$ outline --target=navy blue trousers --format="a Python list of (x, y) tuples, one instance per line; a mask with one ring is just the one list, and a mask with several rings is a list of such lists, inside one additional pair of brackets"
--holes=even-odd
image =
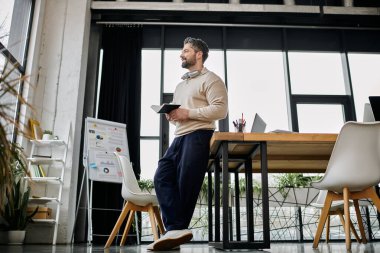
[(154, 184), (157, 196), (160, 205), (163, 221), (167, 231), (174, 230), (187, 229), (190, 223), (195, 207), (198, 196), (206, 173), (209, 156), (209, 152), (210, 140), (214, 130), (199, 130), (189, 134), (175, 138), (163, 157), (158, 161), (158, 168), (154, 177)]

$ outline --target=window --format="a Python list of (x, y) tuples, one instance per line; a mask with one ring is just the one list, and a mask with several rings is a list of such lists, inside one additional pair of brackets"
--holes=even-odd
[(141, 110), (141, 129), (140, 136), (159, 136), (159, 115), (152, 110), (150, 106), (153, 104), (160, 105), (160, 95), (161, 59), (161, 50), (142, 50), (142, 78), (141, 82), (142, 84)]
[(32, 0), (27, 1), (1, 1), (0, 16), (0, 43), (15, 57), (18, 62), (22, 65), (25, 63), (24, 58), (26, 50), (28, 34), (29, 29), (32, 6)]
[(8, 46), (8, 42), (9, 38), (11, 23), (12, 15), (13, 13), (14, 1), (1, 1), (0, 16), (0, 42), (6, 47)]
[[(4, 55), (0, 54), (0, 76), (3, 70), (5, 75), (10, 74), (6, 79), (7, 85), (19, 93), (20, 85), (20, 80), (21, 74), (18, 69), (14, 69), (13, 65), (9, 62)], [(9, 118), (14, 119), (16, 118), (16, 114), (17, 98), (13, 93), (5, 91), (9, 88), (5, 86), (0, 88), (1, 102), (2, 105), (8, 105), (3, 107), (4, 111), (8, 116)], [(5, 124), (6, 128), (5, 128), (7, 135), (8, 140), (12, 141), (14, 131), (14, 127), (12, 124), (8, 124), (3, 121), (2, 124)], [(1, 121), (4, 117), (0, 117)]]
[[(30, 25), (33, 0), (26, 0), (24, 1), (1, 1), (0, 16), (0, 71), (2, 71), (6, 65), (13, 71), (7, 80), (14, 80), (10, 84), (20, 95), (22, 88), (22, 84), (20, 77), (25, 74), (24, 71), (26, 62), (25, 58)], [(7, 104), (7, 108), (6, 112), (10, 118), (17, 122), (18, 122), (17, 114), (18, 108), (18, 99), (14, 96), (8, 94), (1, 98), (3, 104)], [(15, 132), (13, 126), (9, 125), (6, 130), (9, 140), (15, 140)], [(18, 66), (15, 68), (12, 66)]]
[(299, 132), (306, 133), (338, 133), (343, 125), (344, 124), (343, 111), (343, 105), (317, 104), (298, 104), (297, 107), (298, 116), (299, 124)]
[(292, 108), (293, 113), (297, 112), (292, 118), (293, 126), (293, 130), (301, 132), (332, 133), (338, 133), (344, 122), (353, 118), (350, 108), (353, 99), (348, 95), (351, 92), (346, 90), (349, 85), (345, 83), (341, 53), (311, 52), (289, 52), (288, 55)]
[(344, 95), (346, 94), (344, 80), (341, 58), (340, 53), (322, 53), (300, 52), (288, 52), (289, 60), (289, 64), (291, 83), (292, 94), (315, 94)]
[(164, 51), (164, 93), (174, 93), (175, 88), (178, 83), (179, 82), (182, 75), (187, 72), (187, 70), (182, 68), (181, 66), (180, 53), (181, 55), (180, 49), (168, 49)]
[(353, 92), (355, 102), (356, 114), (358, 122), (363, 120), (364, 104), (369, 103), (368, 96), (380, 96), (380, 74), (379, 70), (380, 62), (380, 54), (367, 54), (349, 53), (348, 56), (349, 61)]
[(153, 179), (156, 170), (158, 165), (159, 155), (159, 140), (145, 140), (141, 139), (140, 144), (140, 159), (141, 173), (140, 178), (143, 179)]
[(141, 84), (142, 82), (141, 103), (141, 114), (140, 145), (140, 151), (141, 179), (153, 179), (159, 157), (159, 142), (160, 128), (159, 115), (153, 111), (150, 107), (153, 104), (160, 104), (160, 96), (161, 90), (160, 86), (161, 74), (161, 50), (146, 49), (148, 50), (142, 50), (142, 77)]
[(282, 52), (254, 51), (235, 51), (229, 50), (227, 53), (227, 69), (229, 101), (229, 128), (231, 132), (234, 129), (232, 121), (242, 117), (242, 112), (246, 121), (246, 131), (250, 131), (253, 121), (256, 112), (266, 121), (267, 125), (266, 131), (278, 129), (288, 130), (288, 123), (286, 95)]

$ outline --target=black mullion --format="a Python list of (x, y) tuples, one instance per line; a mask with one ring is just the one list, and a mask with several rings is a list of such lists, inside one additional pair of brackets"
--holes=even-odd
[[(162, 157), (165, 151), (165, 146), (164, 148), (165, 142), (168, 142), (168, 138), (169, 130), (168, 122), (163, 118), (163, 115), (160, 115), (160, 127), (159, 131), (160, 131), (159, 152), (159, 156)], [(164, 44), (165, 40), (165, 26), (161, 26), (161, 39), (160, 43), (161, 43), (160, 47), (161, 53), (161, 68), (160, 89), (160, 102), (162, 103), (164, 99), (164, 52), (165, 48)]]
[(35, 5), (35, 0), (31, 0), (30, 16), (29, 17), (28, 27), (26, 41), (25, 49), (22, 65), (24, 67), (26, 67), (27, 61), (27, 57), (29, 49), (29, 45), (30, 37), (31, 28), (33, 20), (33, 17)]
[[(227, 34), (226, 27), (223, 27), (222, 30), (222, 47), (224, 59), (224, 75), (226, 88), (228, 89), (228, 80), (227, 58), (226, 52), (227, 48), (226, 49), (227, 39)], [(219, 131), (224, 132), (228, 132), (229, 130), (229, 123), (228, 125), (229, 119), (229, 114), (228, 114), (225, 119), (219, 120)]]
[(348, 104), (349, 96), (347, 95), (292, 95), (293, 98), (292, 98), (295, 103), (299, 103), (316, 104)]
[(140, 136), (140, 139), (143, 140), (158, 140), (161, 138), (158, 136)]
[(7, 59), (21, 74), (25, 74), (25, 70), (24, 66), (21, 65), (18, 61), (7, 48), (0, 42), (0, 51)]

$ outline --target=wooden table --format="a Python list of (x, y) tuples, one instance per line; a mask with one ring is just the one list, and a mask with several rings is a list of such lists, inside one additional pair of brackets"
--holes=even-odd
[[(324, 173), (338, 134), (277, 133), (241, 133), (215, 132), (210, 143), (210, 158), (208, 174), (209, 218), (209, 244), (219, 249), (259, 249), (270, 248), (268, 181), (268, 173), (288, 173), (292, 172), (309, 173)], [(263, 222), (263, 240), (259, 241), (254, 240), (253, 222), (252, 173), (261, 173)], [(248, 241), (241, 241), (240, 225), (239, 181), (238, 173), (245, 173), (246, 186), (247, 232)], [(230, 219), (228, 198), (229, 194), (229, 173), (234, 173), (235, 189), (236, 221), (236, 241), (233, 240), (231, 223), (229, 224)], [(215, 200), (220, 199), (220, 184), (222, 184), (222, 239), (220, 233), (220, 201), (215, 201), (215, 227), (213, 231), (212, 192), (212, 173), (214, 173), (214, 188)], [(220, 182), (220, 171), (222, 175), (222, 182)]]

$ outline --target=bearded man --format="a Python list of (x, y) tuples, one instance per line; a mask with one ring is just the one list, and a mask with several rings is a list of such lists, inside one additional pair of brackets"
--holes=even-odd
[(207, 45), (203, 40), (189, 37), (184, 40), (184, 45), (180, 57), (182, 61), (182, 67), (190, 71), (182, 76), (182, 80), (176, 87), (173, 98), (173, 103), (182, 105), (166, 115), (167, 120), (176, 126), (175, 138), (163, 157), (159, 161), (157, 170), (154, 177), (155, 188), (162, 214), (164, 224), (167, 232), (158, 240), (148, 246), (148, 250), (170, 250), (190, 241), (193, 237), (192, 232), (188, 229), (196, 204), (197, 199), (206, 173), (209, 156), (209, 150), (210, 140), (215, 129), (215, 121), (226, 118), (228, 110), (228, 102), (226, 86), (220, 77), (205, 67), (204, 63), (208, 57), (209, 50)]

